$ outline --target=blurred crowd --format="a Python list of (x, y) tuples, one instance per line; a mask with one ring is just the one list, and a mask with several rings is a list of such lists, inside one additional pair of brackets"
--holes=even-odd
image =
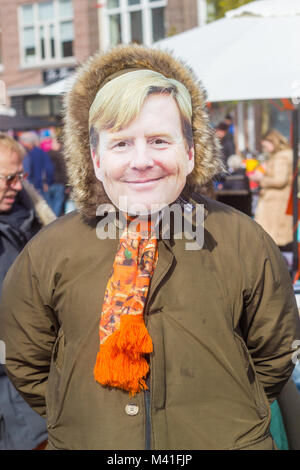
[(261, 142), (261, 152), (258, 156), (254, 156), (249, 153), (237, 155), (235, 150), (233, 124), (229, 120), (223, 121), (216, 127), (216, 132), (220, 140), (224, 165), (227, 171), (219, 177), (215, 184), (216, 197), (222, 202), (230, 205), (252, 217), (260, 224), (273, 239), (282, 252), (291, 252), (293, 239), (292, 196), (293, 170), (293, 152), (288, 140), (277, 129), (271, 129), (263, 135)]
[(19, 142), (26, 150), (26, 155), (23, 161), (24, 172), (26, 172), (28, 181), (30, 182), (46, 201), (57, 217), (61, 216), (73, 209), (73, 205), (69, 197), (70, 193), (70, 189), (67, 185), (67, 178), (64, 160), (62, 153), (62, 144), (58, 138), (52, 138), (50, 143), (43, 141), (43, 143), (35, 132), (23, 132), (19, 138)]

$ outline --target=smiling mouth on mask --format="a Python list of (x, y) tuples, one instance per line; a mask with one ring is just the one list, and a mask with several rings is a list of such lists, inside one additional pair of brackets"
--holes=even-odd
[(153, 178), (142, 179), (130, 180), (125, 180), (124, 182), (131, 184), (144, 184), (146, 183), (158, 181), (164, 178), (166, 176), (164, 175), (159, 177)]

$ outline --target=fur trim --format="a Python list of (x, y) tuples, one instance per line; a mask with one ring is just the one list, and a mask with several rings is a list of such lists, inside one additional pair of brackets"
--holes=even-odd
[(153, 49), (138, 45), (120, 45), (106, 53), (97, 53), (89, 58), (78, 70), (76, 79), (72, 89), (64, 98), (64, 141), (66, 165), (70, 184), (73, 188), (73, 199), (80, 212), (87, 218), (95, 218), (98, 205), (110, 202), (101, 184), (95, 176), (90, 152), (88, 123), (89, 115), (89, 109), (100, 86), (107, 76), (125, 68), (141, 68), (150, 69), (161, 73), (168, 78), (173, 78), (183, 83), (189, 91), (192, 99), (193, 115), (192, 122), (195, 151), (195, 166), (193, 171), (188, 177), (188, 183), (194, 190), (207, 183), (217, 174), (224, 170), (220, 154), (219, 141), (210, 125), (206, 105), (206, 93), (190, 68), (180, 60), (174, 58), (169, 52)]
[(56, 219), (56, 216), (45, 200), (37, 191), (34, 186), (25, 180), (23, 182), (23, 186), (31, 200), (37, 217), (42, 225), (45, 226), (52, 222)]

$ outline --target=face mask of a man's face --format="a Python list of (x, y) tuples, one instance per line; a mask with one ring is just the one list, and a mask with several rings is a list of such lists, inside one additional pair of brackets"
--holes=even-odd
[(185, 185), (187, 176), (194, 169), (194, 148), (188, 149), (183, 135), (179, 110), (175, 101), (170, 95), (162, 94), (153, 94), (146, 99), (139, 115), (128, 127), (117, 132), (112, 132), (105, 130), (100, 131), (99, 136), (100, 141), (99, 150), (100, 160), (94, 159), (94, 165), (96, 176), (103, 184), (106, 193), (114, 205), (124, 212), (131, 214), (144, 214), (156, 212), (177, 199)]

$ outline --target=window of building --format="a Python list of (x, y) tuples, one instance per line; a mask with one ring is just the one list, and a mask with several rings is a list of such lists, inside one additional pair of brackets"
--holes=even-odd
[(164, 9), (165, 8), (162, 7), (158, 8), (153, 8), (152, 11), (152, 26), (153, 42), (159, 41), (159, 40), (163, 38), (165, 33), (164, 22)]
[(150, 45), (154, 42), (159, 40), (165, 37), (165, 8), (167, 4), (167, 0), (107, 0), (104, 10), (104, 22), (103, 26), (104, 30), (103, 39), (104, 42), (103, 47), (105, 49), (111, 46), (114, 46), (120, 43), (136, 43)]
[(25, 112), (26, 116), (33, 117), (48, 118), (52, 117), (56, 117), (61, 114), (62, 108), (61, 100), (60, 96), (30, 96), (25, 98)]
[(39, 3), (26, 4), (20, 7), (19, 15), (20, 29), (20, 36), (22, 64), (24, 66), (37, 65), (47, 63), (63, 61), (73, 57), (73, 43), (74, 39), (73, 22), (73, 9), (72, 0), (52, 0)]
[(26, 99), (25, 104), (25, 112), (27, 116), (34, 117), (43, 117), (50, 116), (51, 112), (50, 105), (50, 100), (46, 97), (40, 97), (36, 96), (38, 97), (34, 97)]

